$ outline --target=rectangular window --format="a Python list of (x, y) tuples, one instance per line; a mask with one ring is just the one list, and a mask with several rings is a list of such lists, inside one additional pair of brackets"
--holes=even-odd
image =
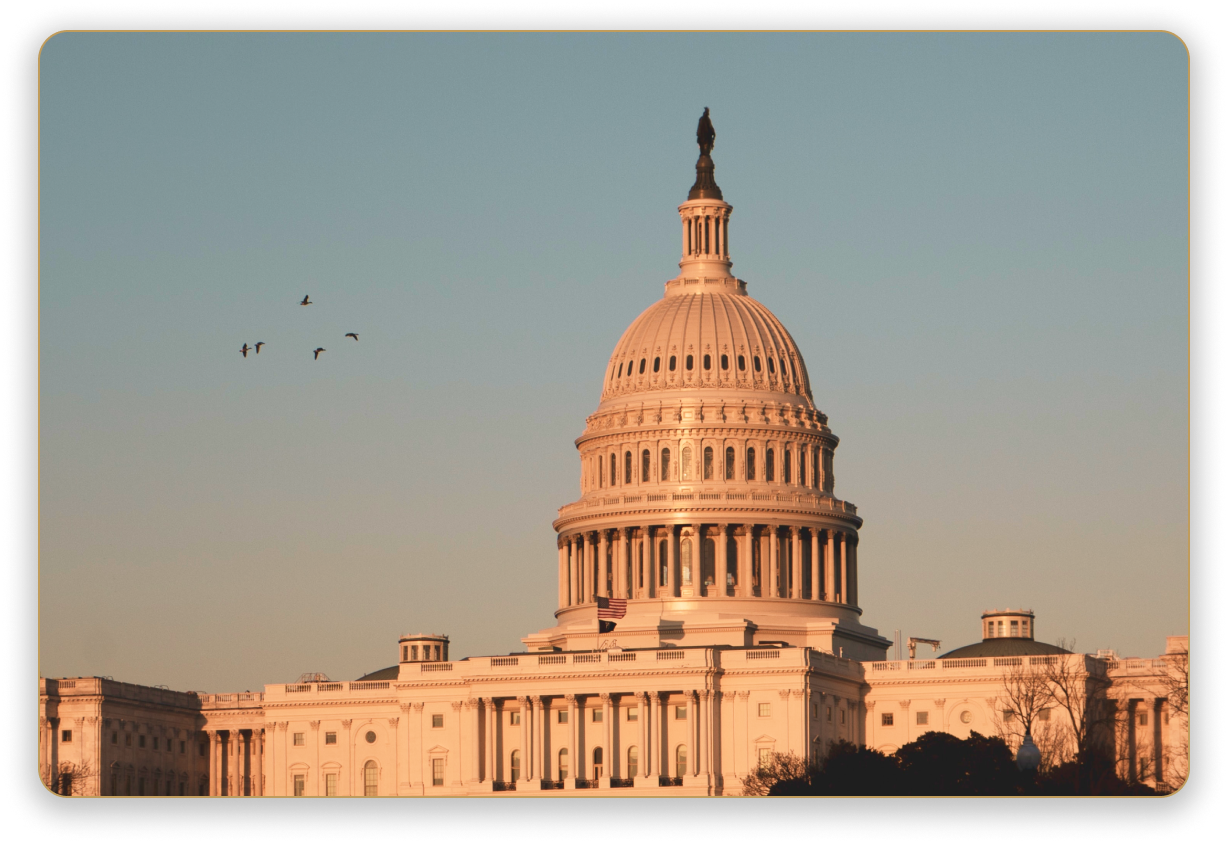
[(443, 728), (443, 714), (433, 714), (431, 717), (431, 724), (432, 728)]
[(411, 646), (412, 655), (411, 659), (414, 661), (418, 661), (418, 646), (416, 645)]
[(559, 709), (558, 712), (558, 724), (564, 724), (568, 723), (569, 711), (566, 709)]
[(758, 713), (759, 717), (771, 717), (771, 703), (758, 703)]
[(1148, 717), (1146, 712), (1139, 712), (1138, 717), (1138, 724), (1141, 726), (1146, 726), (1148, 723)]
[(444, 760), (441, 758), (432, 759), (432, 786), (442, 786), (444, 783)]
[(1050, 709), (1045, 708), (1041, 710), (1038, 715), (1038, 719), (1041, 721), (1050, 721)]
[(146, 748), (146, 736), (141, 734), (138, 738), (138, 743), (140, 748)]
[(844, 725), (846, 720), (846, 710), (840, 710), (839, 724)]
[(638, 707), (630, 707), (626, 709), (627, 713), (627, 721), (631, 722), (638, 721)]
[(592, 711), (592, 723), (599, 723), (603, 722), (604, 709), (600, 708), (593, 708)]
[(61, 730), (61, 743), (72, 743), (72, 730)]
[(893, 726), (894, 722), (894, 718), (893, 713), (882, 713), (881, 718), (881, 725), (885, 727), (888, 726)]
[(159, 749), (159, 738), (154, 736), (153, 741), (152, 749), (155, 751)]
[(1010, 625), (1010, 631), (1011, 637), (1018, 637), (1019, 633), (1019, 624), (1017, 620), (1011, 620)]
[(1003, 721), (1007, 723), (1012, 722), (1014, 718), (1015, 713), (1010, 710), (1003, 710)]
[(675, 720), (687, 720), (687, 705), (679, 705), (675, 707)]
[(916, 725), (928, 725), (928, 711), (920, 711), (916, 713)]
[(186, 741), (181, 739), (180, 743), (179, 752), (182, 754), (186, 754)]
[(325, 745), (335, 745), (337, 742), (337, 736), (336, 732), (325, 732)]
[(759, 748), (758, 753), (759, 762), (760, 766), (765, 767), (771, 764), (771, 758), (772, 752), (770, 748)]
[(112, 735), (111, 742), (114, 746), (118, 744), (118, 732), (113, 730)]
[(337, 773), (326, 773), (326, 796), (337, 796)]
[(294, 732), (293, 735), (293, 746), (305, 746), (305, 734), (301, 732)]
[(830, 723), (832, 720), (832, 707), (827, 705), (826, 710), (826, 721)]
[(208, 748), (207, 743), (202, 742), (199, 746), (199, 757), (206, 757)]
[(293, 789), (294, 796), (304, 796), (305, 792), (305, 774), (294, 774)]
[(519, 725), (521, 722), (521, 715), (520, 711), (510, 711), (509, 714), (509, 723), (512, 725)]

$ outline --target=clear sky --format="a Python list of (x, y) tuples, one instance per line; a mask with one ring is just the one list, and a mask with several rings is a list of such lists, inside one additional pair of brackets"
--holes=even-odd
[[(730, 238), (736, 273), (787, 325), (806, 359), (816, 400), (837, 435), (836, 494), (859, 505), (862, 620), (881, 631), (943, 639), (944, 649), (977, 640), (982, 609), (1025, 606), (1036, 610), (1039, 638), (1148, 657), (1188, 626), (1187, 50), (1167, 34), (420, 35), (416, 34), (59, 34), (43, 46), (40, 68), (40, 673), (102, 675), (183, 689), (253, 689), (315, 670), (343, 680), (393, 663), (400, 632), (449, 632), (454, 656), (518, 650), (520, 636), (553, 623), (557, 563), (551, 519), (579, 493), (574, 439), (597, 404), (605, 363), (622, 331), (678, 271), (678, 206), (693, 178), (695, 120), (708, 105), (716, 130), (716, 178), (735, 209)], [(268, 343), (244, 360), (240, 345)]]

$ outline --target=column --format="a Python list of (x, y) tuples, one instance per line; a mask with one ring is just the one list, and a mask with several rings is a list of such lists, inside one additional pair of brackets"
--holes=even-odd
[(216, 730), (208, 730), (210, 741), (210, 796), (221, 796), (222, 792), (221, 783), (221, 754), (220, 733)]
[(726, 596), (731, 593), (728, 583), (728, 552), (729, 548), (728, 541), (728, 524), (717, 524), (718, 537), (715, 544), (714, 579), (717, 587), (714, 591), (715, 595)]
[[(463, 731), (461, 727), (460, 709), (462, 705), (462, 701), (450, 701), (452, 711), (451, 724), (455, 725), (455, 734), (457, 742), (457, 764), (448, 766), (452, 775), (451, 786), (458, 787), (463, 785), (462, 773), (463, 747)], [(452, 729), (447, 733), (452, 736)]]
[(853, 534), (850, 539), (847, 549), (849, 558), (847, 565), (848, 578), (849, 578), (847, 589), (847, 601), (850, 605), (857, 606), (857, 587), (858, 583), (857, 568), (857, 547), (859, 540), (858, 534)]
[(754, 524), (746, 524), (741, 526), (738, 538), (739, 548), (738, 560), (739, 570), (739, 583), (737, 591), (738, 596), (743, 598), (753, 596), (752, 574), (753, 558)]
[(529, 740), (530, 736), (529, 729), (530, 714), (528, 708), (528, 696), (518, 696), (516, 699), (519, 706), (519, 747), (521, 759), (521, 775), (523, 779), (529, 779), (525, 773), (528, 769), (530, 756)]
[(496, 710), (494, 698), (482, 698), (485, 720), (484, 763), (483, 780), (488, 786), (495, 778), (495, 765), (496, 727), (495, 718)]
[(651, 720), (650, 730), (651, 738), (648, 751), (645, 755), (649, 762), (651, 779), (649, 785), (659, 782), (658, 778), (663, 776), (661, 765), (661, 749), (663, 741), (662, 730), (662, 713), (663, 703), (659, 693), (654, 691), (647, 694), (650, 702)]
[(749, 691), (738, 691), (734, 693), (733, 722), (731, 732), (733, 736), (733, 764), (735, 775), (740, 779), (744, 779), (746, 774), (750, 771), (752, 762), (749, 758), (749, 728), (748, 723)]
[(769, 525), (767, 530), (768, 540), (769, 561), (766, 583), (762, 590), (763, 594), (772, 597), (779, 597), (780, 593), (779, 588), (779, 537), (778, 533), (779, 529), (777, 525)]
[(678, 582), (679, 578), (677, 569), (678, 563), (678, 535), (675, 524), (666, 526), (667, 534), (667, 576), (666, 595), (676, 598), (679, 594)]
[(820, 600), (822, 592), (822, 572), (821, 561), (822, 547), (820, 541), (820, 532), (818, 528), (810, 528), (811, 557), (811, 600)]
[(565, 697), (567, 705), (568, 717), (568, 770), (564, 788), (568, 790), (574, 790), (577, 773), (579, 769), (578, 765), (579, 761), (577, 750), (577, 715), (576, 696), (568, 693)]
[(698, 725), (699, 721), (698, 704), (698, 696), (695, 689), (685, 693), (688, 720), (687, 741), (687, 777), (698, 777), (698, 758), (699, 740)]
[(826, 532), (827, 536), (826, 551), (824, 563), (824, 600), (831, 602), (835, 601), (836, 540), (836, 532), (829, 528)]
[(399, 706), (401, 714), (401, 723), (407, 725), (403, 740), (399, 740), (397, 751), (398, 755), (403, 755), (404, 761), (400, 768), (404, 773), (404, 778), (398, 785), (397, 794), (411, 794), (414, 783), (413, 770), (413, 756), (412, 749), (413, 723), (411, 719), (411, 703), (402, 702)]
[(703, 723), (696, 726), (701, 735), (700, 743), (703, 750), (698, 755), (697, 773), (706, 778), (715, 771), (713, 764), (713, 721), (715, 694), (712, 690), (706, 689), (700, 691), (700, 695)]
[(251, 741), (253, 774), (252, 775), (252, 787), (251, 791), (253, 796), (264, 796), (265, 792), (263, 767), (264, 747), (264, 729), (258, 726), (253, 728)]
[(339, 778), (339, 793), (343, 796), (350, 796), (356, 793), (354, 782), (355, 778), (354, 762), (355, 752), (355, 744), (351, 734), (353, 719), (343, 719), (341, 723), (343, 728), (346, 753), (346, 761), (344, 769)]
[(655, 585), (656, 569), (654, 561), (654, 544), (651, 527), (645, 526), (640, 528), (641, 554), (640, 562), (642, 566), (643, 574), (642, 586), (640, 579), (640, 571), (636, 570), (636, 596), (640, 598), (650, 598), (656, 594)]
[(638, 710), (637, 718), (638, 724), (638, 752), (639, 756), (637, 773), (640, 778), (646, 780), (650, 773), (649, 745), (647, 739), (647, 726), (649, 718), (648, 705), (648, 696), (644, 693), (640, 692), (635, 694), (635, 698)]
[(599, 784), (599, 788), (609, 788), (611, 778), (615, 772), (616, 751), (613, 745), (614, 725), (611, 720), (611, 698), (609, 692), (601, 692), (600, 697), (602, 712), (602, 724), (601, 737), (603, 752), (603, 769)]
[(595, 597), (598, 593), (598, 583), (594, 582), (594, 562), (600, 563), (598, 556), (598, 537), (591, 533), (585, 533), (585, 550), (582, 568), (583, 588), (583, 598), (586, 603), (593, 603)]
[(417, 728), (415, 732), (411, 726), (411, 737), (416, 731), (416, 751), (413, 755), (413, 759), (410, 769), (416, 773), (411, 777), (412, 781), (417, 782), (423, 794), (426, 793), (427, 779), (423, 768), (425, 760), (424, 723), (424, 710), (425, 702), (411, 702), (414, 717), (412, 722)]
[(840, 574), (839, 599), (841, 603), (848, 603), (848, 579), (847, 581), (848, 571), (847, 567), (848, 557), (847, 553), (848, 545), (848, 534), (842, 532), (840, 540)]
[(481, 755), (482, 751), (481, 734), (481, 714), (478, 698), (469, 698), (465, 701), (466, 725), (469, 735), (466, 748), (468, 775), (465, 779), (465, 783), (474, 784), (480, 782), (482, 762)]
[(799, 600), (802, 596), (803, 579), (801, 570), (803, 559), (801, 541), (801, 529), (797, 526), (788, 528), (791, 538), (791, 588), (789, 592), (791, 598)]
[(567, 538), (568, 570), (568, 587), (569, 591), (568, 598), (568, 606), (575, 605), (578, 601), (579, 590), (578, 589), (576, 555), (577, 545), (575, 535)]
[(610, 566), (612, 555), (613, 547), (608, 530), (603, 529), (598, 532), (599, 543), (598, 558), (598, 581), (596, 585), (596, 595), (609, 598), (610, 592), (609, 586), (611, 578)]
[(559, 564), (558, 579), (558, 604), (560, 608), (564, 608), (568, 606), (568, 600), (569, 596), (568, 583), (567, 546), (560, 536), (558, 543)]
[(548, 726), (543, 709), (543, 699), (539, 696), (530, 696), (529, 703), (533, 718), (531, 726), (532, 736), (531, 741), (532, 755), (530, 774), (525, 780), (536, 783), (544, 777), (544, 769), (543, 765), (545, 752), (544, 731)]

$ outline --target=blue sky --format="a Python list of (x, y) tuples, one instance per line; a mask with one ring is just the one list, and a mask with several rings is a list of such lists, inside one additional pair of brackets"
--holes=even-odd
[[(839, 436), (835, 489), (865, 516), (859, 557), (865, 623), (958, 645), (977, 639), (982, 609), (1024, 605), (1036, 610), (1039, 638), (1148, 656), (1188, 628), (1188, 55), (1166, 34), (795, 34), (787, 35), (57, 34), (40, 54), (40, 671), (225, 691), (320, 671), (345, 679), (393, 662), (396, 635), (419, 628), (451, 633), (456, 655), (515, 650), (520, 635), (550, 624), (555, 599), (554, 510), (579, 494), (574, 438), (596, 404), (605, 363), (621, 332), (678, 270), (678, 206), (693, 178), (695, 120), (706, 105), (716, 126), (716, 177), (735, 210), (730, 233), (736, 274), (784, 321), (806, 357), (816, 401)], [(236, 350), (265, 340), (259, 359)]]

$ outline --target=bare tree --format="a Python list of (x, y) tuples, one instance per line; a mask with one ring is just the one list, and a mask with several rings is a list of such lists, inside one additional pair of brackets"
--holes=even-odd
[(1026, 735), (1030, 734), (1040, 754), (1040, 770), (1045, 771), (1067, 760), (1071, 754), (1067, 750), (1070, 740), (1069, 732), (1057, 721), (1050, 717), (1055, 705), (1054, 692), (1048, 677), (1047, 664), (1062, 657), (1052, 655), (1040, 657), (1021, 656), (1009, 665), (1002, 678), (1001, 692), (996, 699), (1001, 705), (994, 708), (995, 725), (1000, 736), (1015, 750), (1022, 744)]
[[(1055, 706), (1066, 714), (1075, 761), (1079, 769), (1081, 787), (1090, 785), (1099, 772), (1092, 770), (1099, 760), (1109, 759), (1117, 763), (1117, 735), (1124, 712), (1107, 695), (1111, 683), (1105, 663), (1101, 660), (1075, 652), (1042, 662), (1043, 673)], [(1059, 639), (1058, 646), (1074, 652), (1075, 643)]]
[(51, 791), (64, 796), (89, 796), (98, 794), (98, 774), (88, 763), (79, 763), (63, 762), (59, 764), (51, 785)]
[(742, 795), (747, 796), (767, 796), (775, 783), (789, 780), (802, 780), (810, 774), (810, 768), (806, 761), (796, 754), (774, 752), (744, 779)]

